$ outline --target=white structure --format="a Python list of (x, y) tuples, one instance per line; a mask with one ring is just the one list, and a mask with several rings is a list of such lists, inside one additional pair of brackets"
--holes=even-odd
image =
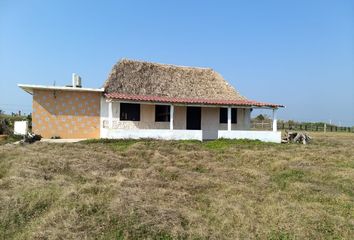
[(226, 131), (220, 130), (222, 131), (218, 131), (218, 138), (231, 139), (241, 139), (260, 140), (266, 142), (282, 143), (281, 142), (281, 132), (271, 131), (246, 131), (238, 130), (230, 131)]
[(26, 135), (28, 132), (28, 122), (26, 121), (15, 121), (14, 124), (14, 134), (17, 135)]

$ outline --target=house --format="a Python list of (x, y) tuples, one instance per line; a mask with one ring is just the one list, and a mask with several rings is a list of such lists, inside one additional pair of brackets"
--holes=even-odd
[[(281, 134), (277, 130), (276, 110), (284, 106), (249, 100), (232, 87), (221, 75), (212, 69), (171, 65), (131, 60), (123, 59), (114, 66), (102, 88), (85, 88), (81, 86), (81, 80), (77, 75), (73, 74), (73, 84), (65, 87), (17, 84), (20, 88), (33, 95), (32, 131), (47, 139), (56, 136), (75, 139), (82, 138), (130, 138), (181, 139), (193, 139), (200, 140), (224, 138), (241, 139), (258, 139), (264, 141), (281, 142)], [(250, 131), (250, 121), (251, 111), (256, 108), (269, 109), (273, 111), (273, 131)]]

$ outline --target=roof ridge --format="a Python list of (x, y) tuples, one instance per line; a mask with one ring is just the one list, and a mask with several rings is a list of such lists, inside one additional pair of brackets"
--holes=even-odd
[(134, 59), (125, 58), (121, 58), (118, 62), (118, 65), (121, 62), (127, 61), (128, 62), (135, 62), (151, 64), (168, 67), (185, 68), (196, 69), (205, 70), (209, 70), (214, 71), (214, 69), (209, 67), (190, 66), (189, 66), (173, 64), (164, 63), (148, 61), (144, 60)]

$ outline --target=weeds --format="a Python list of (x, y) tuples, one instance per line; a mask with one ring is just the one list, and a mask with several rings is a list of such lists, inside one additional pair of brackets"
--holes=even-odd
[(293, 144), (270, 144), (257, 141), (235, 140), (220, 140), (204, 142), (190, 141), (118, 140), (90, 140), (72, 144), (61, 144), (37, 143), (22, 146), (8, 145), (0, 146), (0, 239), (337, 239), (350, 239), (354, 234), (354, 201), (353, 134), (325, 134), (313, 135), (313, 143), (305, 146)]

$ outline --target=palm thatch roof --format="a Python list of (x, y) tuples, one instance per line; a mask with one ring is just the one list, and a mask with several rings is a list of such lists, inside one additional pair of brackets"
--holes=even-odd
[(113, 66), (112, 70), (104, 85), (105, 93), (113, 93), (154, 96), (163, 97), (196, 98), (210, 99), (239, 100), (247, 100), (242, 96), (217, 72), (210, 68), (189, 67), (155, 63), (124, 59)]

